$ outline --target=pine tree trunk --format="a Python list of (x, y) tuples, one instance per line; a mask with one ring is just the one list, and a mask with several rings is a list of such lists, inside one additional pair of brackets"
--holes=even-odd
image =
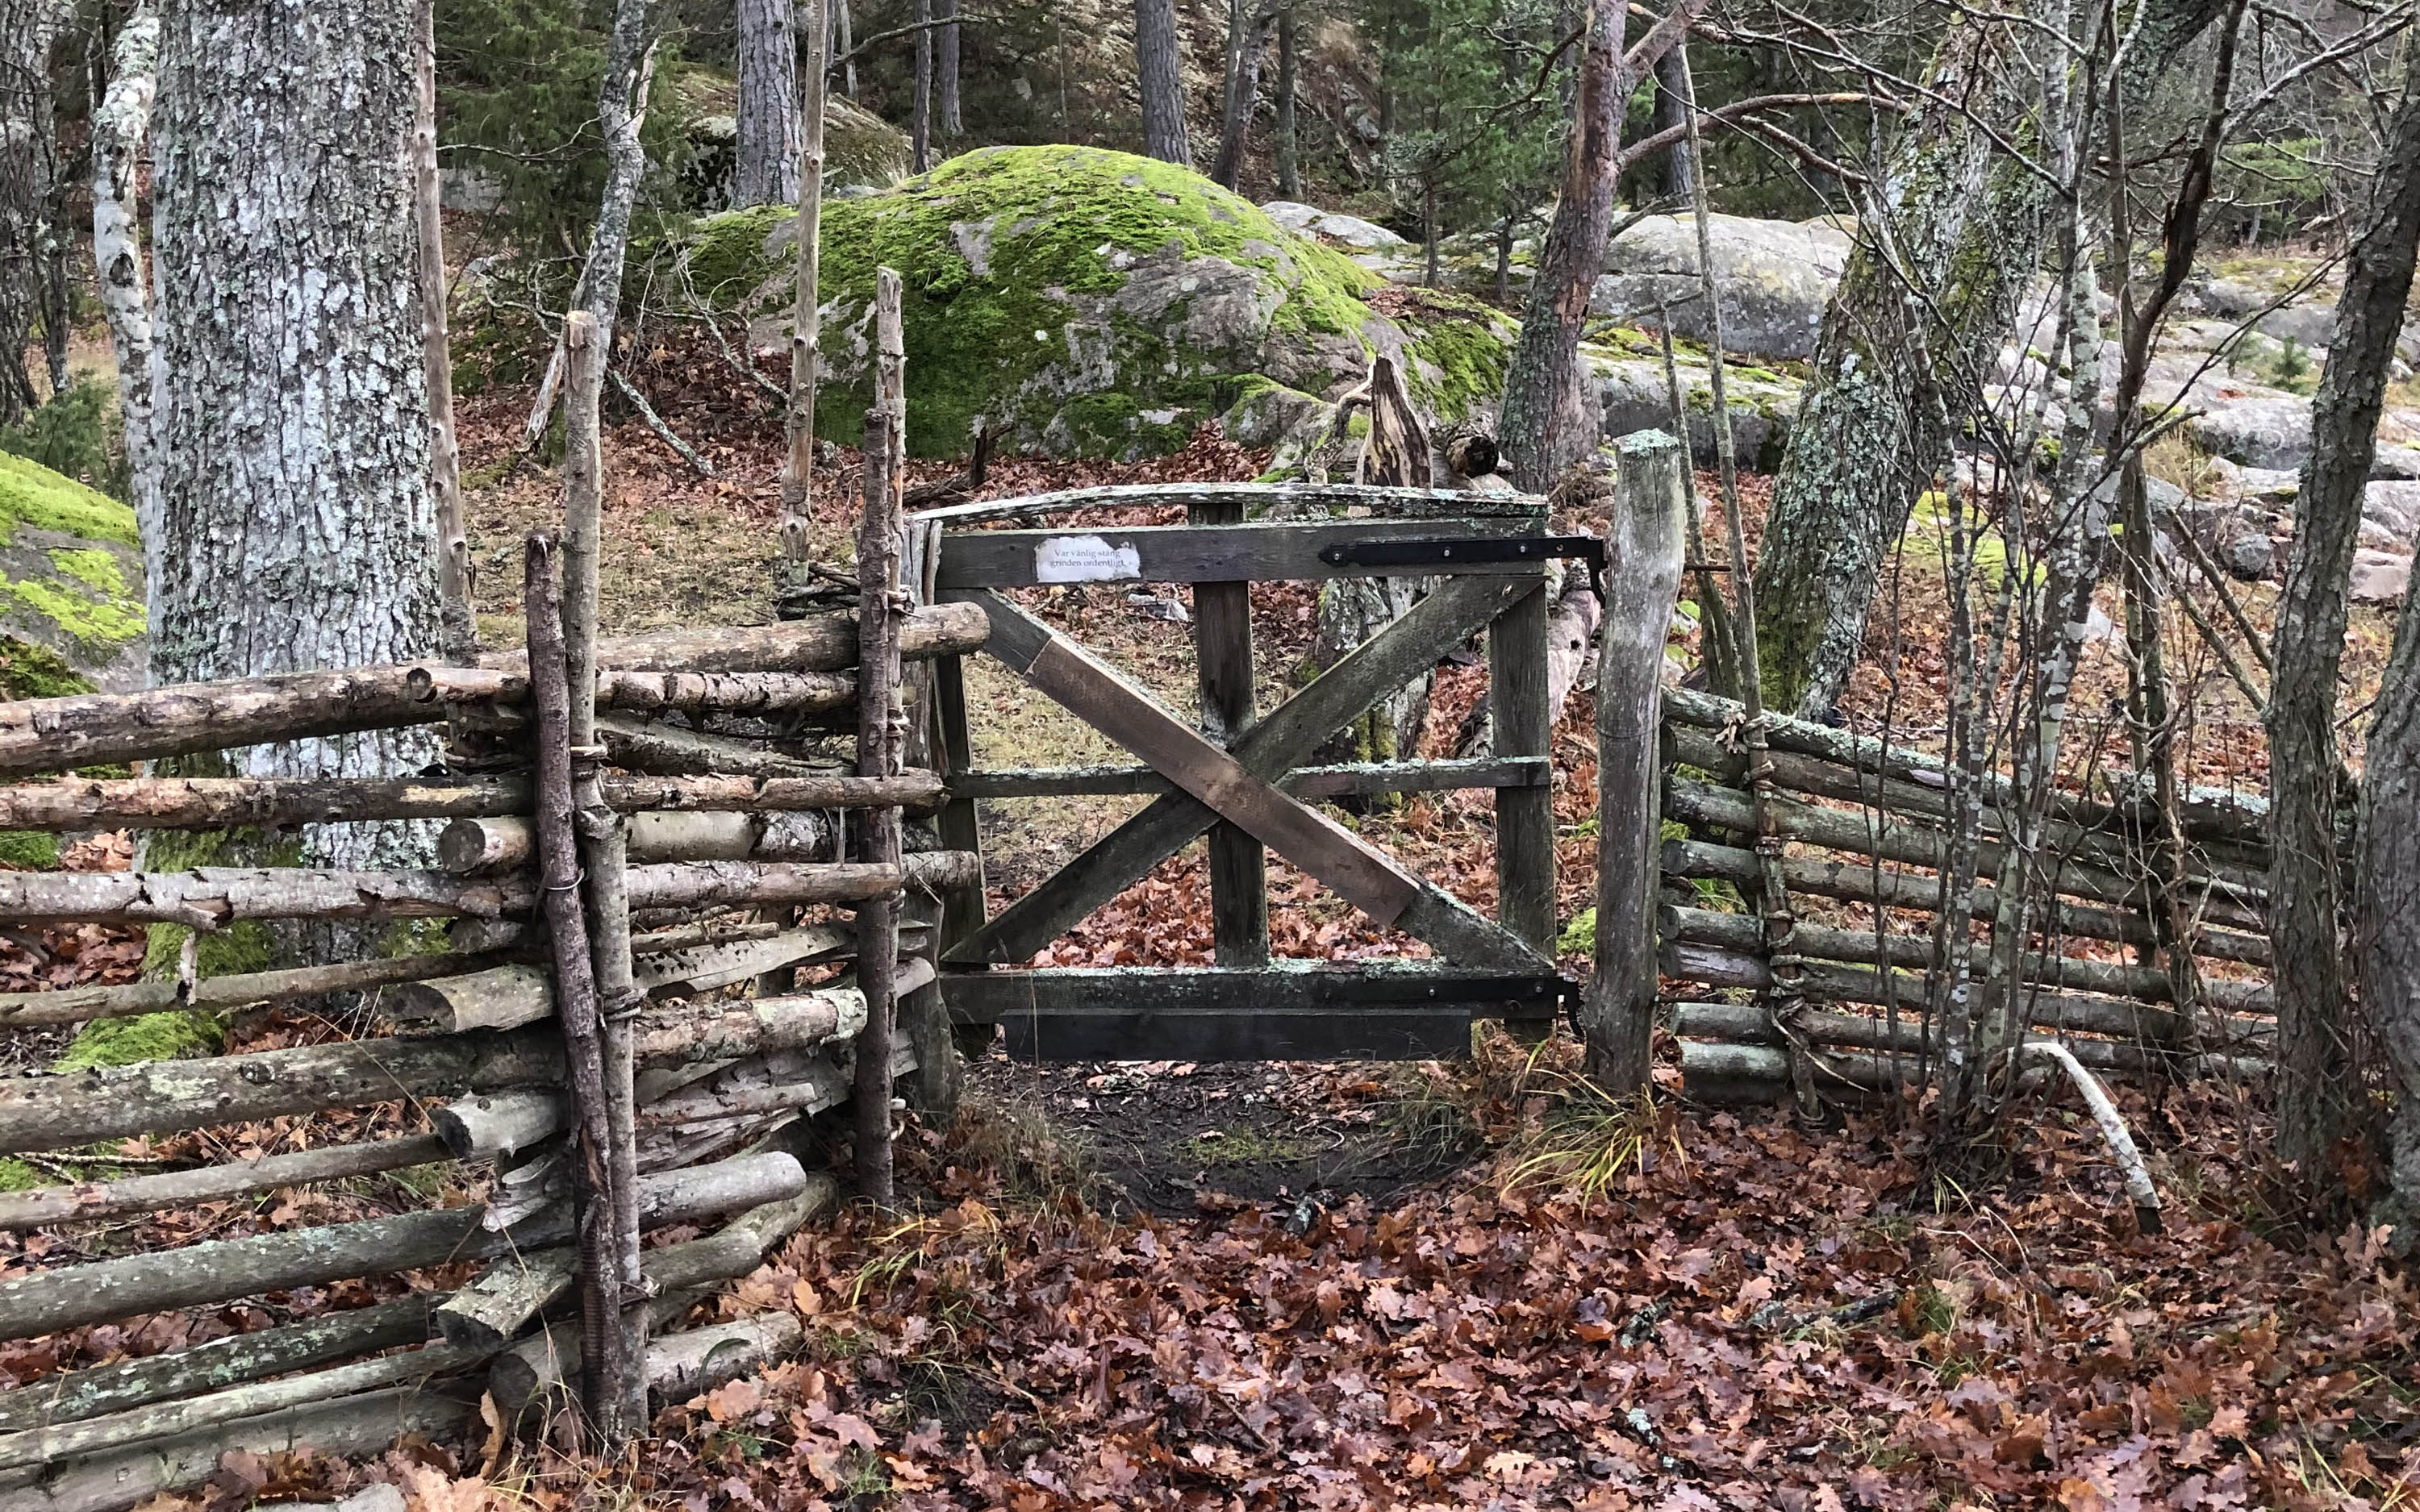
[(122, 433), (139, 535), (146, 553), (147, 592), (156, 594), (162, 576), (156, 553), (163, 532), (153, 426), (152, 328), (146, 265), (137, 219), (136, 176), (153, 106), (160, 30), (158, 17), (147, 7), (126, 19), (115, 43), (112, 78), (92, 123), (93, 234), (97, 286), (116, 357)]
[(1519, 341), (1510, 363), (1497, 438), (1511, 478), (1522, 489), (1543, 493), (1559, 472), (1593, 448), (1577, 351), (1590, 294), (1601, 272), (1615, 206), (1624, 108), (1637, 80), (1623, 64), (1625, 8), (1614, 0), (1594, 0), (1589, 9), (1577, 92), (1569, 133), (1561, 193), (1532, 279)]
[[(1681, 124), (1683, 108), (1681, 80), (1682, 55), (1677, 49), (1658, 60), (1654, 72), (1656, 85), (1651, 130), (1657, 132)], [(1664, 196), (1686, 203), (1693, 196), (1696, 162), (1692, 147), (1685, 140), (1675, 143), (1665, 154), (1660, 170), (1659, 193)]]
[(931, 165), (930, 146), (931, 107), (934, 54), (932, 28), (924, 23), (932, 19), (932, 0), (915, 0), (914, 18), (919, 26), (915, 33), (910, 135), (912, 171), (923, 174)]
[(1256, 105), (1262, 56), (1276, 16), (1269, 10), (1253, 11), (1253, 0), (1233, 0), (1231, 15), (1219, 145), (1210, 177), (1224, 188), (1233, 189), (1240, 172), (1251, 117)]
[(1278, 69), (1274, 107), (1275, 171), (1280, 198), (1298, 199), (1301, 192), (1296, 118), (1297, 72), (1298, 69), (1295, 12), (1290, 3), (1279, 14), (1277, 25)]
[(937, 88), (941, 133), (945, 139), (954, 139), (964, 134), (961, 85), (961, 30), (956, 19), (959, 13), (958, 0), (935, 0), (935, 16), (947, 23), (937, 28)]
[[(1859, 656), (1879, 565), (1903, 530), (1913, 502), (1946, 459), (1952, 427), (1981, 403), (1977, 382), (1992, 372), (2043, 246), (2050, 192), (2038, 175), (1995, 156), (1977, 116), (1987, 121), (2013, 113), (1991, 100), (2001, 69), (1997, 35), (1970, 12), (1946, 37), (1928, 69), (1926, 104), (1907, 119), (1887, 176), (1891, 202), (1869, 209), (1825, 318), (1779, 472), (1755, 568), (1762, 676), (1768, 705), (1819, 718), (1835, 707)], [(2123, 92), (2132, 114), (2177, 57), (2223, 9), (2222, 0), (2151, 0), (2133, 34)], [(1879, 230), (1886, 227), (1895, 256), (1884, 256)]]
[(48, 60), (59, 11), (54, 0), (0, 0), (0, 425), (14, 424), (39, 402), (23, 357), (42, 299), (42, 273), (52, 189)]
[[(240, 7), (171, 0), (162, 11), (155, 211), (161, 560), (180, 564), (154, 584), (151, 680), (168, 683), (418, 660), (438, 649), (437, 537), (427, 487), (428, 434), (415, 266), (416, 228), (409, 162), (418, 30), (412, 0), (376, 0), (333, 8), (273, 0)], [(237, 774), (279, 777), (399, 775), (424, 768), (437, 756), (431, 731), (425, 726), (302, 740), (232, 753)], [(318, 864), (369, 869), (415, 860), (428, 839), (422, 825), (353, 825), (305, 832), (304, 857)]]
[[(2279, 1156), (2299, 1165), (2307, 1178), (2335, 1180), (2329, 1162), (2337, 1140), (2352, 1133), (2365, 1097), (2351, 1058), (2338, 870), (2339, 755), (2335, 738), (2335, 692), (2348, 618), (2348, 583), (2383, 396), (2420, 243), (2420, 81), (2410, 80), (2384, 150), (2367, 221), (2350, 252), (2325, 368), (2313, 404), (2313, 450), (2297, 495), (2296, 526), (2272, 644), (2274, 672), (2268, 711), (2272, 846), (2270, 929), (2279, 1017), (2276, 1097)], [(2412, 1015), (2420, 981), (2411, 971), (2412, 914), (2378, 913), (2376, 908), (2420, 885), (2420, 872), (2405, 864), (2415, 831), (2397, 817), (2414, 791), (2408, 742), (2411, 731), (2412, 638), (2407, 610), (2376, 721), (2389, 745), (2368, 752), (2369, 802), (2364, 867), (2370, 928), (2362, 941), (2372, 1013), (2409, 1088), (2420, 1084), (2420, 1042)]]
[(799, 123), (796, 50), (789, 0), (737, 0), (737, 159), (732, 195), (734, 208), (794, 202), (797, 198)]
[[(2355, 941), (2365, 1012), (2373, 1037), (2383, 1048), (2397, 1093), (2396, 1122), (2389, 1134), (2391, 1207), (2377, 1221), (2396, 1223), (2405, 1235), (2420, 1225), (2420, 933), (2410, 926), (2420, 915), (2420, 616), (2406, 612), (2398, 623), (2394, 650), (2368, 735), (2360, 843)], [(2295, 1137), (2301, 1144), (2326, 1131), (2298, 1129)], [(2280, 1008), (2300, 995), (2287, 990), (2281, 974)]]
[(1187, 127), (1182, 68), (1182, 49), (1174, 0), (1135, 0), (1137, 60), (1145, 155), (1189, 167), (1192, 163)]

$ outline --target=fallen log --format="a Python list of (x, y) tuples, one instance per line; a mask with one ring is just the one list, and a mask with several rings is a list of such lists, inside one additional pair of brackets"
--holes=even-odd
[(126, 1411), (153, 1401), (175, 1399), (332, 1362), (427, 1341), (436, 1331), (432, 1314), (449, 1298), (445, 1292), (428, 1292), (250, 1333), (235, 1335), (165, 1353), (127, 1359), (61, 1373), (0, 1395), (0, 1432), (11, 1432)]
[(903, 867), (868, 863), (799, 864), (755, 862), (698, 862), (632, 868), (628, 883), (632, 908), (689, 908), (757, 906), (769, 904), (856, 902), (895, 891), (902, 887), (938, 892), (968, 883), (980, 873), (973, 852), (937, 851), (908, 855)]
[[(364, 1276), (385, 1274), (513, 1250), (561, 1245), (572, 1236), (571, 1213), (561, 1207), (504, 1233), (483, 1227), (484, 1209), (474, 1206), (422, 1211), (328, 1227), (287, 1230), (61, 1267), (0, 1281), (0, 1338), (21, 1338), (141, 1313), (164, 1311)], [(757, 1206), (799, 1194), (806, 1175), (792, 1155), (774, 1153), (737, 1157), (714, 1165), (643, 1177), (637, 1194), (644, 1222), (659, 1225)]]
[(570, 1289), (579, 1273), (580, 1257), (576, 1249), (566, 1247), (504, 1257), (453, 1295), (434, 1312), (434, 1322), (446, 1339), (455, 1344), (502, 1348), (548, 1305)]
[(567, 1111), (558, 1091), (525, 1088), (489, 1094), (475, 1094), (434, 1106), (428, 1115), (438, 1136), (455, 1156), (464, 1159), (483, 1159), (513, 1154), (532, 1147), (563, 1129)]
[(90, 1020), (180, 1010), (222, 1011), (254, 1004), (347, 992), (365, 992), (398, 984), (487, 969), (509, 960), (509, 952), (493, 951), (472, 954), (439, 954), (204, 978), (190, 982), (158, 981), (0, 995), (0, 1028), (81, 1023)]
[(633, 1042), (637, 1058), (655, 1065), (683, 1065), (736, 1058), (783, 1048), (810, 1048), (856, 1034), (867, 1021), (866, 1000), (862, 994), (851, 987), (771, 998), (697, 1004), (676, 1014), (654, 1015), (643, 1021)]
[[(438, 781), (411, 779), (299, 779), (203, 778), (66, 779), (0, 786), (0, 828), (60, 831), (121, 828), (206, 828), (408, 819), (475, 819), (527, 814), (533, 799), (529, 783), (517, 776)], [(936, 773), (915, 771), (874, 781), (840, 773), (783, 778), (603, 776), (599, 780), (607, 802), (618, 811), (781, 811), (833, 810), (895, 803), (912, 812), (929, 812), (942, 802), (943, 785)]]
[(163, 1491), (194, 1485), (211, 1477), (229, 1450), (271, 1458), (306, 1451), (340, 1458), (369, 1459), (407, 1436), (451, 1443), (478, 1421), (477, 1391), (423, 1384), (318, 1401), (145, 1443), (0, 1474), (0, 1503), (14, 1512), (121, 1512)]
[(252, 1193), (428, 1165), (453, 1158), (444, 1141), (435, 1135), (419, 1135), (277, 1154), (197, 1168), (0, 1194), (0, 1230), (21, 1230), (44, 1225), (101, 1218), (234, 1197)]
[[(1891, 1053), (1912, 1062), (1929, 1051), (1922, 1024), (1905, 1020), (1894, 1028), (1886, 1020), (1869, 1015), (1804, 1009), (1791, 1022), (1791, 1027), (1813, 1047), (1843, 1047)], [(1784, 1046), (1789, 1041), (1762, 1004), (1683, 1003), (1675, 1006), (1670, 1023), (1675, 1036), (1746, 1045)], [(2237, 1071), (2263, 1063), (2240, 1057), (2208, 1055), (2185, 1057), (2128, 1041), (2045, 1036), (2037, 1039), (2063, 1044), (2085, 1064), (2100, 1069), (2137, 1072), (2162, 1069)], [(1935, 1041), (1929, 1047), (1937, 1057), (1941, 1047)]]

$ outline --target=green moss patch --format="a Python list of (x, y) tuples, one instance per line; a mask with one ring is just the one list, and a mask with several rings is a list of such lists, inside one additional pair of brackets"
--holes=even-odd
[[(52, 696), (54, 692), (89, 690), (80, 674), (106, 668), (140, 638), (146, 625), (134, 519), (131, 507), (29, 459), (0, 453), (0, 636), (5, 636), (10, 685), (44, 682), (52, 686), (18, 696)], [(39, 647), (41, 654), (21, 654), (19, 646)]]
[(9, 540), (21, 525), (99, 541), (113, 541), (132, 548), (138, 543), (132, 507), (30, 459), (0, 452), (0, 544)]
[(95, 1020), (85, 1026), (51, 1070), (59, 1073), (214, 1053), (220, 1045), (220, 1026), (210, 1015), (187, 1011), (166, 1011), (131, 1017)]
[[(930, 455), (961, 453), (979, 415), (1013, 443), (1071, 455), (1142, 455), (1175, 449), (1201, 422), (1232, 409), (1259, 380), (1313, 393), (1359, 377), (1394, 308), (1373, 309), (1381, 280), (1348, 257), (1279, 226), (1254, 205), (1186, 169), (1129, 154), (1069, 146), (985, 148), (953, 160), (884, 193), (827, 203), (822, 211), (819, 281), (827, 381), (818, 402), (818, 429), (830, 440), (855, 441), (871, 397), (871, 303), (877, 268), (901, 275), (910, 452)], [(682, 257), (700, 295), (761, 322), (755, 340), (774, 340), (793, 300), (794, 215), (786, 207), (761, 207), (700, 220), (678, 246), (655, 253)], [(1404, 333), (1416, 394), (1450, 416), (1500, 388), (1510, 328), (1474, 301), (1429, 295)]]

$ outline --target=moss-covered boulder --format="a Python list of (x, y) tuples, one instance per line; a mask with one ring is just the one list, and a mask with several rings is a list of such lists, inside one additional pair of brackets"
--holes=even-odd
[[(903, 276), (910, 451), (925, 455), (958, 454), (979, 417), (1009, 444), (1062, 455), (1138, 455), (1175, 449), (1199, 424), (1253, 399), (1256, 417), (1300, 408), (1267, 403), (1271, 384), (1316, 397), (1360, 380), (1373, 350), (1404, 358), (1415, 396), (1444, 419), (1493, 404), (1512, 342), (1509, 323), (1466, 300), (1409, 301), (1341, 254), (1279, 225), (1255, 205), (1181, 167), (1127, 154), (1069, 146), (986, 148), (951, 161), (884, 193), (827, 204), (822, 220), (821, 283), (826, 383), (818, 403), (818, 428), (829, 440), (855, 440), (869, 401), (875, 270), (889, 266)], [(750, 315), (758, 347), (785, 343), (796, 242), (789, 209), (766, 206), (699, 221), (686, 244), (691, 284), (717, 304)]]
[(37, 697), (88, 690), (94, 687), (133, 687), (141, 682), (144, 625), (141, 558), (132, 508), (29, 459), (0, 452), (0, 690), (11, 697)]

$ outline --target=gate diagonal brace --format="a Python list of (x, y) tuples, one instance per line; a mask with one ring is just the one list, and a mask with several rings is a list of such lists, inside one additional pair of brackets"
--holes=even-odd
[(996, 593), (977, 591), (954, 595), (981, 606), (992, 624), (985, 650), (1008, 665), (1033, 686), (1152, 765), (1212, 813), (1239, 826), (1368, 914), (1376, 925), (1412, 933), (1455, 963), (1550, 973), (1553, 965), (1534, 948), (1416, 875), (1329, 818), (1290, 795), (1218, 747), (1097, 657)]
[[(1236, 737), (1231, 753), (1254, 775), (1280, 779), (1376, 701), (1481, 631), (1535, 585), (1521, 579), (1460, 579), (1449, 580)], [(954, 964), (1024, 964), (1038, 950), (1141, 878), (1165, 858), (1210, 829), (1217, 816), (1187, 794), (1160, 796), (951, 949), (947, 959)]]

